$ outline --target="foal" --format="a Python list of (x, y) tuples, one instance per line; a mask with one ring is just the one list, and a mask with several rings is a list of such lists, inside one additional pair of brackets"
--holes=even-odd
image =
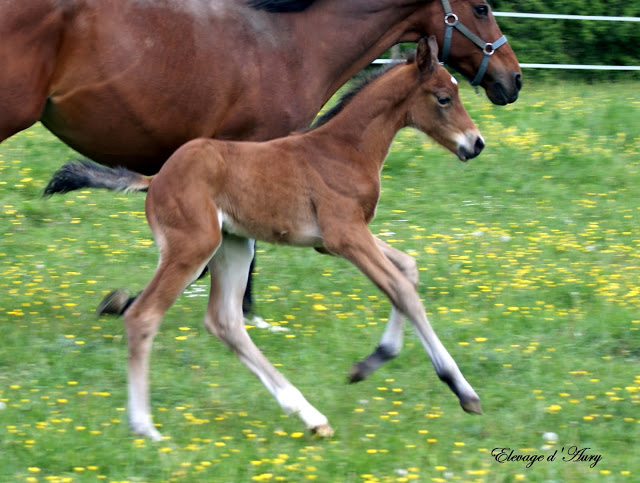
[(398, 353), (402, 344), (402, 326), (405, 315), (412, 323), (441, 380), (448, 384), (466, 412), (481, 413), (480, 400), (430, 326), (416, 290), (418, 275), (415, 260), (373, 236), (366, 225), (373, 219), (380, 192), (380, 171), (396, 132), (407, 125), (425, 132), (464, 161), (479, 154), (485, 143), (460, 101), (455, 80), (438, 62), (435, 38), (419, 41), (415, 58), (392, 68), (369, 82), (327, 114), (332, 119), (307, 132), (261, 143), (199, 139), (190, 141), (175, 152), (155, 177), (147, 178), (127, 170), (110, 170), (90, 165), (68, 165), (65, 181), (74, 184), (71, 189), (88, 186), (140, 190), (148, 189), (145, 212), (160, 252), (160, 263), (150, 283), (124, 315), (129, 348), (129, 420), (133, 431), (156, 440), (162, 438), (152, 422), (149, 398), (148, 370), (152, 341), (164, 314), (207, 264), (211, 273), (211, 291), (205, 318), (205, 327), (227, 345), (269, 390), (287, 414), (297, 414), (308, 428), (324, 437), (334, 434), (325, 416), (316, 409), (270, 363), (250, 339), (243, 322), (242, 299), (255, 239), (276, 243), (311, 247), (348, 259), (387, 295), (393, 305), (388, 325), (376, 351), (352, 368), (351, 381), (360, 380)]

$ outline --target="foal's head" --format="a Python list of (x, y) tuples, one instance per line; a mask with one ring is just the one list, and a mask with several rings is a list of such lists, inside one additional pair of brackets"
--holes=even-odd
[(435, 37), (431, 36), (428, 40), (423, 39), (419, 41), (414, 61), (416, 65), (420, 86), (409, 100), (409, 105), (407, 113), (407, 125), (421, 130), (455, 154), (463, 161), (473, 158), (481, 152), (484, 146), (484, 141), (479, 131), (463, 106), (459, 96), (457, 82), (444, 67), (439, 64), (438, 57), (438, 48)]

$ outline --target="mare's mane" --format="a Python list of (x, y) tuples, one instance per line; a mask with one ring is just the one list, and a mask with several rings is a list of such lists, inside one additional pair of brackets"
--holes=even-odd
[(311, 6), (316, 0), (247, 0), (247, 4), (254, 9), (263, 10), (273, 13), (296, 12), (300, 12), (305, 10)]
[(386, 65), (371, 72), (361, 74), (358, 79), (356, 85), (346, 93), (342, 94), (337, 104), (317, 118), (313, 123), (310, 129), (315, 129), (327, 123), (342, 111), (350, 101), (370, 83), (385, 73), (401, 65), (413, 62), (413, 57), (409, 57), (405, 62), (391, 63)]

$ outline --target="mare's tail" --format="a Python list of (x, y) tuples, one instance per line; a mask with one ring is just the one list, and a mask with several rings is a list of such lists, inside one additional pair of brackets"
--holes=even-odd
[(115, 191), (147, 191), (152, 178), (144, 176), (124, 168), (111, 168), (99, 165), (87, 160), (69, 161), (56, 172), (44, 190), (43, 196), (50, 196), (56, 193), (64, 193), (85, 188), (103, 188)]

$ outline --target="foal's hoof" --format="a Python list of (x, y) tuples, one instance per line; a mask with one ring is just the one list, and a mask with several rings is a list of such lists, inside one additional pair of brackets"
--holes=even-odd
[(465, 401), (460, 401), (461, 406), (465, 412), (481, 415), (483, 412), (481, 407), (480, 400), (476, 398), (471, 398)]
[(362, 361), (361, 361), (354, 364), (349, 371), (348, 376), (348, 381), (350, 384), (359, 382), (363, 380), (367, 377), (368, 373), (366, 369), (366, 364)]
[(104, 315), (115, 315), (119, 316), (122, 315), (129, 299), (129, 295), (126, 289), (116, 289), (107, 294), (98, 306), (95, 313), (99, 316)]
[(322, 424), (311, 429), (312, 433), (320, 437), (327, 438), (331, 437), (334, 435), (334, 431), (329, 424)]
[(163, 441), (163, 437), (161, 433), (151, 426), (143, 425), (139, 425), (131, 424), (130, 426), (132, 432), (138, 435), (149, 439), (155, 442)]

